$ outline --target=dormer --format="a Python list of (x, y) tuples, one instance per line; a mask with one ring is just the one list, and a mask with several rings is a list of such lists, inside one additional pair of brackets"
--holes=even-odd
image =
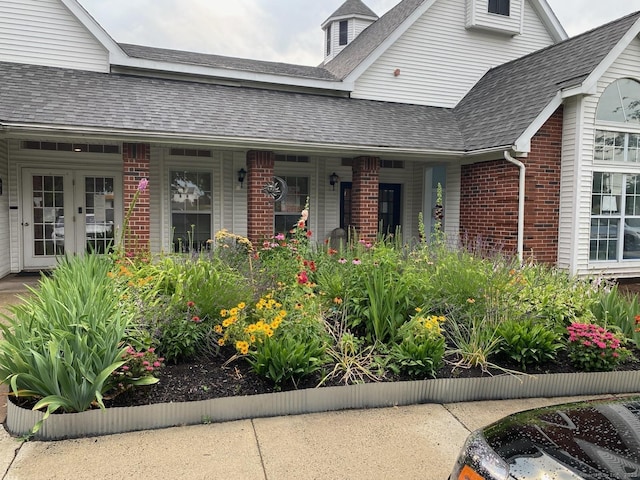
[(520, 35), (523, 33), (524, 16), (524, 0), (466, 0), (466, 29), (476, 29), (487, 30), (511, 36)]
[(360, 0), (346, 0), (344, 4), (329, 17), (321, 26), (325, 34), (325, 43), (324, 62), (326, 63), (337, 55), (365, 29), (374, 22), (378, 20), (378, 16)]

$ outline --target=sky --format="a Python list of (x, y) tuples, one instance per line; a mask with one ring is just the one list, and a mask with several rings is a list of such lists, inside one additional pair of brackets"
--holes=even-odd
[[(324, 42), (320, 26), (345, 0), (79, 0), (84, 7), (117, 42), (142, 45), (304, 65), (318, 65), (322, 60)], [(640, 9), (640, 0), (547, 0), (569, 36), (573, 36)], [(379, 17), (400, 1), (398, 0), (363, 0)]]

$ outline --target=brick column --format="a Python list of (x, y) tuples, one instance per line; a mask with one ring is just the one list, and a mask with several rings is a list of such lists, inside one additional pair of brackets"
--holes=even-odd
[(380, 162), (378, 157), (358, 157), (353, 160), (352, 175), (352, 222), (361, 240), (374, 241), (378, 233), (379, 169)]
[(262, 242), (266, 238), (271, 238), (274, 234), (274, 201), (262, 191), (263, 187), (274, 178), (274, 170), (275, 156), (273, 152), (263, 151), (248, 151), (247, 156), (247, 230), (248, 237), (254, 244)]
[[(134, 197), (138, 191), (140, 180), (149, 178), (150, 152), (150, 144), (123, 143), (123, 162), (124, 184), (123, 188), (124, 198), (124, 211), (126, 216), (131, 208)], [(150, 213), (149, 206), (150, 202), (149, 185), (145, 190), (140, 192), (127, 224), (122, 226), (128, 230), (124, 234), (125, 252), (136, 254), (147, 252), (150, 247)]]

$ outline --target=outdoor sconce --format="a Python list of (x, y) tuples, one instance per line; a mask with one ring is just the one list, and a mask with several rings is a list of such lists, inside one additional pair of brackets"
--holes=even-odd
[(240, 184), (240, 188), (242, 188), (247, 173), (245, 169), (243, 168), (241, 168), (238, 172), (238, 181)]
[(330, 177), (329, 182), (332, 187), (333, 190), (335, 190), (335, 184), (339, 182), (340, 179), (338, 175), (334, 172), (330, 175)]

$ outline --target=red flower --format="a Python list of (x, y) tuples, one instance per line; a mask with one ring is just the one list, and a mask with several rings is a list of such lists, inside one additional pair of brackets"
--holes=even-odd
[(312, 235), (312, 231), (308, 230), (306, 233), (306, 235), (309, 239)]
[(188, 301), (187, 303), (187, 307), (190, 308), (191, 308), (195, 307), (195, 303), (192, 301)]
[(192, 319), (193, 322), (196, 323), (200, 323), (202, 320), (197, 316), (193, 316)]
[(309, 262), (309, 267), (311, 271), (311, 272), (315, 272), (316, 270), (316, 265), (314, 261), (310, 261), (312, 262)]
[(327, 253), (329, 254), (327, 255), (333, 255), (337, 253), (338, 253), (338, 251), (332, 248), (329, 248)]
[(304, 221), (300, 221), (299, 223), (298, 221), (298, 228), (302, 228), (300, 229), (304, 228), (305, 224), (305, 222)]
[(297, 280), (299, 284), (303, 285), (307, 283), (308, 281), (308, 277), (306, 271), (303, 271), (297, 274)]

